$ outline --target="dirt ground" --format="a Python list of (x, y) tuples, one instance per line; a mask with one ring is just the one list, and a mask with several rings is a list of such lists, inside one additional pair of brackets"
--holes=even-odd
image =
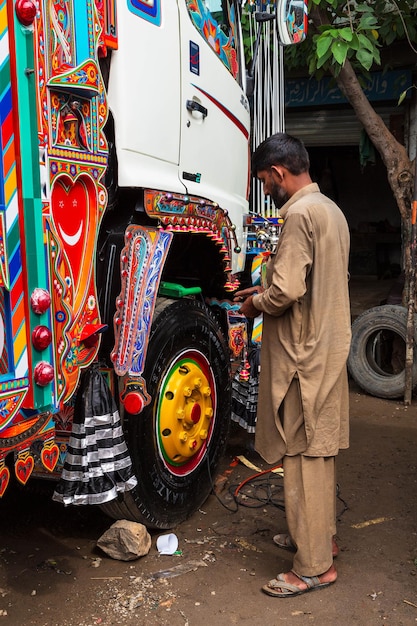
[(243, 481), (257, 473), (235, 457), (241, 455), (262, 470), (270, 469), (250, 448), (251, 436), (237, 426), (233, 428), (229, 446), (221, 468), (216, 491), (193, 517), (173, 530), (179, 538), (179, 555), (160, 556), (155, 545), (158, 533), (152, 532), (152, 546), (148, 555), (132, 562), (115, 561), (96, 548), (96, 540), (113, 523), (96, 508), (63, 508), (44, 494), (32, 494), (27, 490), (9, 490), (0, 503), (0, 626), (86, 626), (141, 625), (198, 626), (203, 623), (215, 625), (276, 626), (280, 624), (332, 626), (372, 625), (403, 626), (417, 624), (417, 453), (417, 401), (407, 408), (400, 402), (372, 398), (351, 386), (351, 448), (338, 456), (338, 481), (340, 485), (338, 539), (341, 550), (337, 560), (338, 582), (328, 588), (285, 600), (266, 596), (260, 590), (261, 586), (278, 573), (291, 567), (291, 554), (272, 544), (272, 536), (285, 528), (285, 514), (279, 505), (282, 493), (280, 476), (269, 473), (239, 488), (240, 502), (237, 507), (231, 494)]

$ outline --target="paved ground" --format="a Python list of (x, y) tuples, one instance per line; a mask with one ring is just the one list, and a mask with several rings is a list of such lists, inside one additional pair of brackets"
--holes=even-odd
[(276, 574), (290, 567), (290, 554), (272, 545), (272, 535), (285, 528), (285, 516), (280, 507), (281, 483), (279, 477), (262, 476), (262, 483), (270, 483), (273, 502), (258, 503), (258, 508), (249, 508), (254, 502), (252, 496), (265, 494), (264, 486), (249, 485), (248, 498), (236, 508), (229, 489), (255, 473), (234, 458), (241, 453), (264, 470), (268, 467), (248, 451), (249, 436), (237, 427), (233, 431), (229, 447), (222, 466), (219, 499), (212, 494), (201, 510), (175, 530), (179, 540), (180, 555), (160, 556), (155, 547), (157, 534), (152, 534), (152, 548), (147, 556), (130, 563), (111, 560), (96, 548), (96, 540), (113, 522), (94, 509), (63, 508), (43, 495), (9, 491), (0, 503), (0, 626), (84, 626), (103, 625), (149, 626), (156, 625), (183, 626), (217, 625), (270, 626), (288, 625), (345, 626), (407, 626), (417, 623), (417, 401), (408, 409), (398, 402), (370, 398), (353, 387), (351, 391), (352, 447), (339, 455), (339, 481), (340, 487), (338, 539), (341, 551), (336, 562), (339, 578), (336, 584), (326, 589), (285, 600), (267, 597), (260, 590), (261, 586)]

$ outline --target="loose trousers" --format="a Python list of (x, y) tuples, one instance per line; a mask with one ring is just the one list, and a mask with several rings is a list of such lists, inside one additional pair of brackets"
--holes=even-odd
[(307, 576), (319, 575), (327, 571), (332, 564), (332, 539), (336, 532), (336, 482), (335, 457), (309, 457), (302, 454), (307, 446), (302, 403), (298, 378), (294, 378), (279, 411), (280, 418), (285, 436), (287, 451), (283, 459), (285, 508), (289, 533), (297, 549), (293, 563), (293, 571), (297, 574)]
[(336, 500), (335, 457), (307, 457), (300, 455), (283, 457), (284, 477), (284, 487), (285, 509), (289, 533), (297, 549), (293, 562), (293, 570), (296, 574), (306, 576), (317, 576), (327, 571), (333, 562), (332, 551), (332, 539), (336, 532), (335, 507)]

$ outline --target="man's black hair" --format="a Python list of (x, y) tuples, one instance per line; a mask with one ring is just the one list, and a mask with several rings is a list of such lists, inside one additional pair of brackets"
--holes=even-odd
[(267, 170), (274, 165), (280, 165), (286, 168), (292, 175), (298, 175), (309, 171), (310, 163), (308, 153), (302, 141), (292, 136), (285, 133), (277, 133), (264, 140), (257, 148), (252, 156), (252, 173), (255, 177), (259, 171)]

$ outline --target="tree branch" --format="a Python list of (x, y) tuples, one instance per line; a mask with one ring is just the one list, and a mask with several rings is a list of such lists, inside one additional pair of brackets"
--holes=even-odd
[(405, 220), (411, 207), (412, 182), (413, 178), (412, 165), (405, 148), (394, 136), (389, 130), (382, 119), (376, 112), (365, 95), (360, 84), (357, 76), (349, 60), (347, 60), (335, 79), (340, 89), (351, 105), (373, 144), (378, 151), (387, 169), (388, 179), (390, 185), (396, 198), (402, 216)]

